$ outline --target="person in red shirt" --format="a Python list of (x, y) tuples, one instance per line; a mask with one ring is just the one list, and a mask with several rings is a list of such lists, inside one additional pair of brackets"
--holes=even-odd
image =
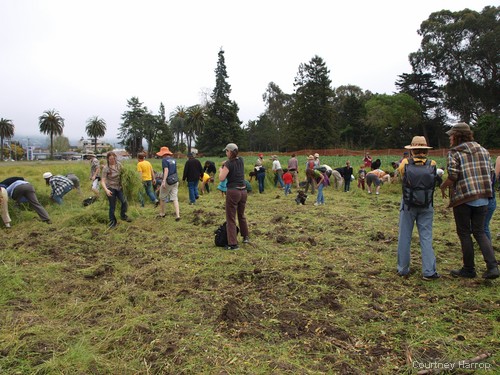
[(293, 176), (291, 172), (287, 169), (284, 169), (283, 171), (284, 173), (282, 177), (284, 184), (285, 184), (284, 189), (285, 195), (287, 195), (291, 193), (291, 186), (293, 182)]

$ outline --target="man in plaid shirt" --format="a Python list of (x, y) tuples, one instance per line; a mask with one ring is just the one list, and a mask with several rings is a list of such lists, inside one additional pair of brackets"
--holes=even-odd
[(494, 192), (492, 188), (490, 175), (491, 169), (489, 152), (478, 143), (474, 141), (473, 133), (467, 123), (457, 123), (447, 133), (450, 138), (450, 144), (451, 148), (448, 154), (448, 178), (441, 186), (443, 198), (446, 198), (446, 191), (449, 187), (450, 205), (453, 209), (457, 233), (461, 243), (463, 263), (462, 268), (450, 271), (453, 277), (472, 278), (476, 277), (476, 273), (474, 257), (474, 247), (471, 234), (477, 241), (487, 268), (482, 276), (486, 279), (493, 279), (498, 278), (500, 274), (491, 241), (487, 236), (484, 230), (489, 200)]
[(43, 174), (43, 177), (46, 181), (47, 186), (51, 185), (50, 186), (52, 190), (50, 196), (57, 204), (62, 204), (63, 200), (62, 201), (63, 196), (74, 188), (73, 182), (68, 178), (64, 176), (58, 175), (54, 176), (51, 172), (47, 172)]

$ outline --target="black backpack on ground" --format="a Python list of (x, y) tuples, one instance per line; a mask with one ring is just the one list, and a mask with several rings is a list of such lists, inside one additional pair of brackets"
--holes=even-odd
[(424, 164), (416, 164), (412, 157), (405, 166), (402, 184), (403, 198), (404, 203), (410, 207), (425, 208), (433, 205), (433, 198), (435, 186), (436, 172), (437, 169), (435, 165), (431, 165), (431, 162), (428, 158)]
[[(215, 233), (215, 245), (219, 247), (224, 247), (228, 246), (227, 233), (227, 229), (226, 222), (225, 222), (217, 228), (214, 233)], [(239, 229), (240, 228), (236, 227), (237, 234), (239, 233)]]

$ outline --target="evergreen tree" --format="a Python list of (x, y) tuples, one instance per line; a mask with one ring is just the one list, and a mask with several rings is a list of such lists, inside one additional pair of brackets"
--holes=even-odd
[(144, 135), (144, 123), (145, 117), (148, 112), (147, 107), (144, 107), (137, 97), (133, 97), (127, 101), (127, 106), (129, 110), (123, 113), (121, 117), (123, 121), (119, 128), (118, 138), (121, 140), (120, 144), (124, 145), (126, 150), (134, 157), (143, 149), (142, 142)]
[(151, 141), (153, 147), (149, 150), (151, 156), (154, 150), (159, 150), (163, 146), (172, 147), (174, 140), (172, 131), (170, 127), (166, 118), (164, 103), (160, 103), (160, 106), (158, 114), (156, 117), (157, 119), (157, 129), (155, 137)]
[(436, 147), (447, 142), (448, 138), (445, 132), (444, 126), (447, 121), (442, 100), (442, 91), (439, 86), (435, 83), (433, 75), (429, 73), (415, 72), (410, 74), (405, 73), (399, 76), (395, 84), (400, 93), (404, 93), (410, 95), (420, 106), (422, 110), (422, 120), (419, 134), (423, 134), (430, 144)]
[(198, 147), (200, 151), (208, 155), (219, 155), (226, 144), (232, 142), (238, 144), (242, 138), (243, 132), (240, 126), (241, 122), (238, 117), (239, 108), (236, 102), (230, 100), (231, 87), (227, 81), (228, 77), (225, 64), (224, 51), (221, 49), (218, 54), (218, 62), (215, 70), (216, 80), (216, 84), (211, 96), (211, 100), (207, 107), (207, 116), (203, 130), (198, 139)]
[(291, 148), (299, 149), (302, 148), (326, 148), (330, 147), (336, 143), (338, 139), (338, 132), (333, 123), (334, 119), (333, 101), (334, 97), (334, 92), (331, 87), (331, 81), (329, 77), (329, 71), (321, 57), (314, 56), (309, 64), (301, 64), (294, 83), (295, 89), (288, 132), (290, 139), (289, 144)]
[(287, 142), (288, 142), (286, 130), (289, 122), (291, 105), (291, 95), (284, 93), (276, 83), (270, 82), (266, 91), (263, 96), (263, 99), (266, 104), (266, 112), (265, 110), (266, 121), (258, 120), (262, 123), (268, 123), (271, 128), (266, 131), (271, 138), (267, 141), (272, 141), (271, 150), (276, 150), (281, 151), (287, 148)]
[(335, 125), (339, 128), (340, 140), (343, 145), (348, 148), (361, 148), (370, 141), (370, 135), (364, 120), (366, 114), (365, 105), (368, 99), (373, 95), (368, 91), (363, 92), (358, 86), (350, 85), (345, 86), (340, 86), (335, 89), (335, 97), (333, 102), (335, 117)]

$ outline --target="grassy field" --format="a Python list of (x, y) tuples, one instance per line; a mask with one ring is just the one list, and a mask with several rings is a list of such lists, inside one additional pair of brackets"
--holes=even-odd
[[(310, 195), (305, 206), (296, 206), (293, 195), (285, 196), (268, 181), (265, 193), (258, 195), (256, 183), (246, 206), (252, 242), (233, 252), (214, 247), (213, 232), (224, 220), (224, 200), (217, 190), (200, 197), (195, 206), (188, 205), (187, 184), (180, 184), (181, 221), (175, 222), (173, 207), (167, 203), (167, 218), (156, 219), (157, 211), (149, 201), (143, 209), (137, 201), (137, 183), (130, 191), (130, 223), (120, 222), (115, 230), (107, 230), (107, 201), (103, 194), (97, 203), (82, 208), (82, 200), (90, 195), (89, 167), (86, 162), (0, 163), (0, 180), (10, 176), (22, 176), (34, 184), (39, 198), (51, 216), (52, 226), (41, 222), (32, 210), (9, 203), (13, 228), (0, 230), (0, 374), (409, 374), (430, 368), (454, 367), (454, 373), (494, 374), (499, 372), (500, 281), (453, 279), (448, 272), (461, 266), (461, 255), (452, 212), (436, 192), (434, 224), (434, 243), (440, 280), (430, 282), (422, 281), (417, 231), (412, 242), (412, 274), (407, 279), (396, 276), (396, 257), (400, 184), (383, 184), (380, 197), (359, 190), (353, 182), (350, 194), (325, 188), (325, 206), (313, 206), (315, 196)], [(70, 191), (61, 207), (50, 202), (42, 173), (50, 170), (53, 174), (77, 173), (83, 184), (82, 194)], [(496, 213), (491, 224), (497, 258), (499, 249), (500, 216)], [(330, 157), (321, 160), (333, 167), (344, 165), (346, 158)], [(475, 256), (480, 274), (485, 267), (478, 248)], [(482, 359), (471, 365), (460, 362), (483, 355)], [(248, 172), (257, 157), (246, 157)], [(350, 159), (356, 170), (362, 160)], [(388, 171), (390, 158), (381, 158)], [(132, 172), (136, 161), (125, 164)], [(154, 169), (159, 169), (160, 161), (153, 160)]]

